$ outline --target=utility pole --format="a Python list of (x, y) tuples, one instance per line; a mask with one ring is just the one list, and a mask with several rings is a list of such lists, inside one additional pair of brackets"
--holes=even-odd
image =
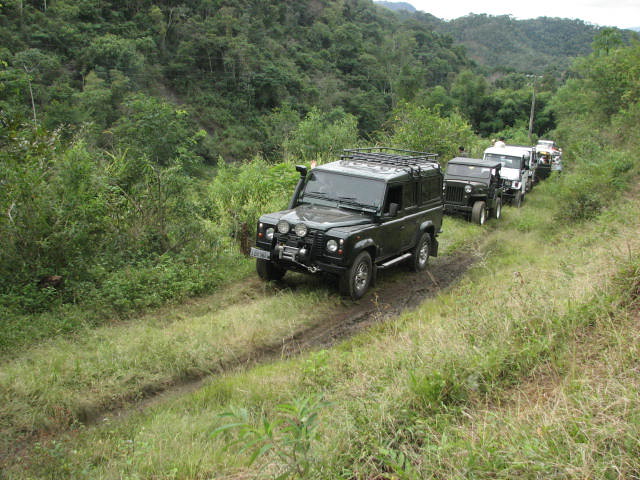
[(528, 137), (530, 143), (532, 140), (532, 136), (534, 119), (535, 107), (536, 83), (536, 78), (542, 78), (542, 76), (530, 74), (525, 76), (532, 79), (532, 86), (533, 88), (529, 122)]
[(535, 81), (534, 79), (532, 98), (530, 113), (529, 124), (528, 134), (529, 142), (531, 143), (532, 138), (533, 124), (534, 120), (535, 102)]

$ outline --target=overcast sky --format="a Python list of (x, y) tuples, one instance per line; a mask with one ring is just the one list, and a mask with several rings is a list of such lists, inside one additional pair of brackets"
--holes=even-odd
[(524, 1), (487, 0), (481, 1), (473, 0), (404, 0), (413, 5), (417, 9), (448, 20), (466, 15), (470, 13), (497, 15), (511, 14), (518, 19), (536, 18), (541, 16), (567, 18), (573, 19), (577, 18), (587, 22), (603, 26), (616, 26), (622, 28), (640, 27), (640, 0), (544, 0)]

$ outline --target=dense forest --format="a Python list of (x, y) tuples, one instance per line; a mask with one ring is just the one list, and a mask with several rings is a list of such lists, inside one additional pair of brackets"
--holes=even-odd
[[(637, 93), (632, 66), (637, 44), (627, 47), (618, 30), (600, 31), (588, 61), (578, 62), (566, 77), (553, 72), (533, 77), (513, 71), (487, 78), (450, 35), (433, 30), (434, 16), (397, 14), (366, 0), (320, 0), (313, 2), (290, 2), (202, 0), (198, 2), (42, 1), (3, 1), (0, 7), (0, 209), (0, 308), (7, 321), (0, 343), (10, 344), (25, 336), (23, 316), (42, 315), (42, 323), (32, 320), (29, 327), (43, 335), (77, 328), (77, 324), (109, 313), (119, 315), (212, 290), (241, 272), (240, 238), (254, 223), (261, 209), (281, 207), (295, 177), (288, 163), (328, 159), (342, 148), (375, 142), (437, 152), (445, 163), (461, 144), (478, 154), (490, 134), (526, 142), (529, 111), (535, 91), (534, 137), (553, 130), (568, 103), (601, 112), (605, 119), (632, 103)], [(591, 78), (597, 93), (567, 92), (583, 78)], [(76, 317), (68, 313), (79, 305), (95, 313)], [(43, 279), (59, 276), (65, 287), (56, 289)], [(625, 81), (605, 69), (613, 64)]]

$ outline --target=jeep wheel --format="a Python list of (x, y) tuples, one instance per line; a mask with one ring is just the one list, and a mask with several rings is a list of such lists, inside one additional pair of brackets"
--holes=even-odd
[(501, 211), (502, 205), (501, 198), (496, 198), (494, 207), (491, 211), (491, 217), (495, 219), (499, 219), (501, 216)]
[(524, 197), (521, 192), (522, 191), (518, 191), (512, 201), (512, 203), (516, 208), (520, 208), (524, 199)]
[(473, 206), (471, 218), (473, 223), (480, 225), (484, 224), (486, 220), (486, 203), (483, 201), (476, 201)]
[(431, 237), (429, 233), (423, 233), (420, 238), (417, 245), (413, 251), (411, 266), (413, 271), (418, 272), (423, 271), (427, 267), (430, 250), (431, 241)]
[(340, 293), (345, 296), (348, 296), (354, 300), (361, 298), (365, 293), (371, 283), (373, 275), (373, 267), (371, 257), (368, 252), (364, 251), (358, 254), (350, 268), (340, 277), (339, 285)]
[(256, 269), (258, 274), (260, 278), (266, 281), (278, 281), (282, 279), (286, 272), (286, 269), (281, 268), (271, 262), (267, 260), (260, 259), (256, 259)]

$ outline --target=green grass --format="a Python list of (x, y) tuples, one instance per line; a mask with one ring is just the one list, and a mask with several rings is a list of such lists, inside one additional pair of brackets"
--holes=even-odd
[[(638, 369), (637, 295), (639, 255), (640, 203), (636, 197), (623, 198), (587, 222), (561, 224), (554, 220), (558, 207), (556, 186), (551, 181), (536, 188), (523, 209), (505, 208), (502, 222), (490, 222), (485, 230), (458, 219), (446, 219), (440, 251), (450, 253), (470, 244), (480, 259), (462, 280), (412, 312), (378, 325), (331, 350), (307, 353), (297, 358), (212, 377), (199, 391), (163, 398), (145, 410), (66, 432), (42, 439), (28, 454), (11, 458), (5, 466), (6, 478), (273, 478), (285, 467), (274, 452), (261, 457), (249, 468), (250, 451), (230, 444), (238, 437), (232, 428), (226, 435), (211, 437), (211, 433), (228, 421), (221, 413), (244, 407), (256, 425), (278, 419), (277, 405), (317, 394), (332, 404), (320, 411), (318, 437), (312, 444), (312, 463), (308, 478), (407, 478), (634, 478), (640, 473), (640, 411)], [(301, 289), (265, 294), (250, 285), (193, 303), (189, 308), (93, 331), (90, 337), (54, 341), (7, 362), (1, 371), (6, 438), (17, 438), (20, 431), (72, 421), (88, 400), (99, 406), (126, 392), (143, 392), (148, 382), (166, 382), (214, 371), (220, 362), (279, 339), (312, 322), (315, 314), (336, 305), (335, 291), (301, 277)]]
[(143, 319), (85, 331), (82, 336), (56, 339), (27, 351), (4, 364), (0, 377), (1, 426), (7, 440), (20, 432), (59, 429), (80, 421), (84, 421), (109, 408), (163, 389), (167, 386), (192, 378), (199, 378), (218, 371), (226, 365), (250, 361), (252, 352), (269, 347), (276, 348), (285, 339), (310, 324), (336, 302), (320, 290), (292, 291), (270, 291), (269, 287), (254, 281), (242, 286), (236, 285), (181, 311), (167, 310)]

